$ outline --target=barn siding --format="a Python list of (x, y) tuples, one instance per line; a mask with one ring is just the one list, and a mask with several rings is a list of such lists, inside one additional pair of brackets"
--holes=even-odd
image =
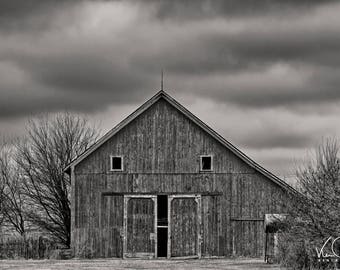
[[(103, 196), (102, 192), (161, 193), (210, 193), (217, 193), (220, 195), (202, 196), (202, 217), (203, 233), (202, 256), (225, 256), (238, 255), (259, 256), (263, 255), (263, 246), (264, 232), (261, 221), (242, 221), (242, 219), (263, 219), (265, 213), (279, 213), (284, 194), (282, 188), (257, 172), (164, 100), (161, 99), (86, 158), (75, 167), (74, 196), (74, 215), (72, 235), (72, 243), (77, 253), (84, 252), (85, 247), (94, 257), (122, 257), (122, 218), (116, 210), (122, 211), (123, 203), (122, 196), (115, 197)], [(210, 173), (199, 173), (199, 156), (203, 154), (213, 154), (214, 171)], [(109, 158), (111, 154), (124, 156), (124, 172), (109, 172), (110, 163)]]

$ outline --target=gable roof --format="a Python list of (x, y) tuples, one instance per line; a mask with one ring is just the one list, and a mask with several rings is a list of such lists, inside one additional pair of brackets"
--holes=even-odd
[(136, 118), (149, 108), (160, 99), (162, 98), (182, 113), (206, 132), (209, 134), (227, 148), (237, 156), (251, 167), (277, 184), (288, 191), (297, 192), (294, 188), (267, 170), (258, 164), (242, 152), (229, 142), (207, 125), (189, 111), (168, 94), (161, 90), (132, 113), (97, 141), (97, 142), (75, 159), (66, 167), (64, 171), (68, 173), (72, 167), (78, 164), (97, 149), (108, 140)]

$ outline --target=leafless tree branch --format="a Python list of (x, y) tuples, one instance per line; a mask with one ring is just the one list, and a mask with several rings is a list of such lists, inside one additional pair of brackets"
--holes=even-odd
[(54, 117), (44, 116), (36, 120), (29, 120), (27, 127), (27, 134), (26, 138), (16, 145), (16, 161), (20, 168), (24, 178), (24, 183), (23, 187), (25, 195), (31, 204), (35, 206), (34, 211), (30, 211), (26, 214), (32, 222), (50, 233), (54, 236), (63, 244), (69, 248), (70, 242), (70, 223), (71, 219), (70, 206), (70, 178), (64, 172), (64, 168), (76, 157), (96, 141), (99, 133), (97, 129), (89, 125), (88, 119), (68, 113), (62, 113)]

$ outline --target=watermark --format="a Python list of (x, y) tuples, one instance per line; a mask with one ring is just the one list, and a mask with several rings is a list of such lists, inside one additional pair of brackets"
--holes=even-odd
[(338, 267), (340, 264), (340, 237), (334, 238), (330, 236), (324, 243), (321, 248), (321, 249), (316, 248), (317, 257), (317, 261), (320, 263), (334, 263), (335, 267), (335, 269), (339, 269)]

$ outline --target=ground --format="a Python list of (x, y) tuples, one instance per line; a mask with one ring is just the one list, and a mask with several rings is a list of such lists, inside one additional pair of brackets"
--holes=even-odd
[(15, 270), (19, 269), (28, 270), (78, 270), (83, 269), (90, 270), (94, 269), (105, 270), (113, 269), (117, 270), (132, 269), (176, 269), (187, 270), (204, 269), (223, 270), (221, 269), (229, 270), (264, 269), (272, 269), (277, 270), (282, 269), (277, 265), (272, 265), (264, 263), (263, 260), (255, 259), (239, 259), (235, 260), (227, 259), (214, 259), (206, 260), (208, 259), (196, 260), (120, 260), (116, 259), (110, 260), (100, 260), (96, 259), (97, 260), (20, 260), (0, 260), (0, 269), (3, 270), (8, 269)]

